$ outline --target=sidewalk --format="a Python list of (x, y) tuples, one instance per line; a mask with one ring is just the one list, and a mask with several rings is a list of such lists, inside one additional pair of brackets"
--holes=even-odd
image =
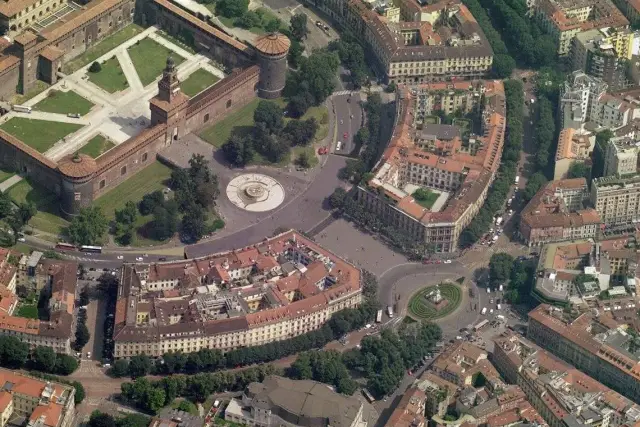
[(7, 179), (1, 183), (0, 184), (0, 192), (6, 192), (8, 189), (22, 180), (21, 176), (16, 174)]

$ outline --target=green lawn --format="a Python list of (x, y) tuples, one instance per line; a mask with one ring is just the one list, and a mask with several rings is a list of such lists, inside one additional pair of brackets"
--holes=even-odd
[[(275, 19), (279, 19), (275, 13), (268, 9), (263, 7), (258, 8), (254, 12), (259, 16), (260, 20), (259, 25), (246, 29), (255, 34), (260, 35), (265, 34), (265, 26), (271, 21)], [(217, 15), (217, 17), (223, 25), (230, 28), (239, 27), (236, 23), (239, 18), (228, 18), (221, 15)], [(288, 30), (288, 26), (281, 22), (280, 27), (280, 31), (284, 31)], [(215, 15), (215, 8), (210, 8), (210, 9)]]
[(75, 92), (71, 90), (66, 92), (55, 90), (51, 90), (46, 97), (35, 105), (34, 108), (36, 110), (53, 113), (63, 114), (76, 113), (83, 116), (89, 112), (94, 105), (93, 103), (92, 103)]
[(16, 95), (12, 100), (12, 104), (20, 105), (24, 103), (33, 98), (44, 91), (50, 87), (50, 85), (40, 80), (36, 80), (33, 86), (27, 94), (21, 95)]
[(82, 154), (86, 154), (95, 159), (116, 145), (110, 141), (102, 135), (98, 134), (89, 140), (78, 152)]
[(14, 316), (34, 319), (38, 319), (38, 308), (36, 304), (30, 304), (20, 303), (17, 308), (14, 314)]
[(431, 191), (425, 188), (420, 189), (426, 191), (426, 197), (422, 197), (418, 198), (415, 191), (413, 194), (415, 201), (423, 207), (427, 209), (431, 209), (433, 205), (439, 197), (439, 194)]
[(19, 117), (14, 117), (1, 125), (0, 128), (19, 139), (26, 144), (40, 152), (44, 153), (59, 140), (83, 127), (82, 125), (31, 119)]
[(141, 171), (127, 179), (127, 180), (97, 199), (94, 203), (101, 208), (109, 219), (113, 219), (115, 215), (114, 210), (122, 209), (128, 200), (138, 203), (144, 195), (157, 190), (161, 190), (166, 187), (165, 183), (171, 175), (171, 169), (161, 163), (156, 161)]
[(0, 183), (5, 181), (11, 177), (15, 175), (15, 171), (9, 169), (3, 168), (0, 167)]
[(193, 46), (186, 41), (179, 38), (173, 36), (161, 30), (159, 30), (155, 33), (162, 38), (178, 46), (192, 54), (196, 54), (197, 53)]
[(200, 68), (193, 73), (185, 80), (180, 84), (181, 91), (188, 96), (191, 97), (197, 94), (216, 83), (216, 82), (220, 80), (219, 78), (208, 71), (204, 69)]
[(436, 286), (431, 286), (424, 288), (413, 295), (410, 300), (408, 306), (408, 312), (415, 320), (432, 320), (444, 317), (452, 313), (460, 305), (462, 297), (460, 287), (452, 283), (442, 283), (437, 285), (443, 298), (448, 302), (438, 310), (434, 304), (426, 297), (435, 291)]
[(86, 65), (94, 61), (98, 58), (104, 55), (121, 44), (132, 38), (143, 31), (145, 29), (135, 24), (131, 24), (115, 33), (107, 37), (97, 44), (90, 48), (81, 55), (64, 65), (63, 70), (65, 73), (69, 74), (74, 72)]
[(149, 38), (145, 38), (127, 49), (131, 59), (141, 81), (143, 86), (147, 86), (156, 80), (161, 74), (166, 65), (167, 57), (172, 56), (177, 67), (184, 59), (184, 58), (167, 48)]
[(34, 203), (38, 210), (37, 214), (29, 221), (29, 225), (39, 230), (58, 235), (62, 229), (67, 226), (68, 222), (60, 217), (58, 196), (50, 191), (38, 186), (33, 186), (28, 180), (24, 179), (9, 189), (8, 194), (16, 203), (20, 203), (28, 201)]
[(306, 152), (310, 161), (310, 166), (311, 168), (315, 167), (318, 163), (318, 159), (315, 153), (316, 151), (312, 145), (308, 146), (297, 146), (292, 148), (292, 161), (296, 161), (301, 153)]
[(115, 93), (124, 90), (129, 86), (125, 75), (117, 58), (113, 57), (101, 63), (101, 71), (96, 73), (88, 72), (89, 80), (90, 81), (101, 88), (110, 93)]

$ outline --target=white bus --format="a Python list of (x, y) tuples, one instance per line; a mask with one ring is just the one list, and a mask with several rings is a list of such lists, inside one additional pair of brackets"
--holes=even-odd
[(374, 398), (369, 391), (365, 388), (363, 388), (362, 391), (363, 394), (369, 403), (373, 403), (375, 400)]
[(394, 317), (394, 313), (393, 308), (390, 304), (387, 308), (387, 313), (389, 317), (389, 318), (393, 318)]
[(489, 320), (485, 319), (483, 320), (474, 326), (474, 330), (477, 331), (481, 330), (483, 328), (487, 325), (489, 324)]
[(376, 321), (377, 323), (381, 323), (382, 321), (383, 310), (378, 310), (377, 312)]
[(13, 105), (12, 109), (17, 112), (30, 113), (32, 112), (32, 107), (21, 105)]

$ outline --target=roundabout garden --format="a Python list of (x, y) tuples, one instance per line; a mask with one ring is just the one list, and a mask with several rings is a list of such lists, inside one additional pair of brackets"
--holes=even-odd
[(438, 285), (425, 287), (414, 294), (411, 298), (408, 305), (408, 314), (413, 318), (417, 320), (435, 320), (447, 316), (456, 310), (460, 304), (462, 299), (462, 292), (460, 287), (454, 283), (442, 283)]

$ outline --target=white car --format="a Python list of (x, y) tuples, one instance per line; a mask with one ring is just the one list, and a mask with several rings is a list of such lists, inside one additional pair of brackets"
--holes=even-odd
[(143, 261), (143, 257), (136, 257), (136, 261), (141, 262)]
[(26, 242), (26, 239), (23, 237), (21, 237), (16, 240), (19, 242)]
[(117, 258), (119, 260), (123, 260), (123, 256), (122, 255), (118, 255)]
[(452, 261), (448, 259), (443, 262), (446, 264), (451, 264), (452, 262)]

